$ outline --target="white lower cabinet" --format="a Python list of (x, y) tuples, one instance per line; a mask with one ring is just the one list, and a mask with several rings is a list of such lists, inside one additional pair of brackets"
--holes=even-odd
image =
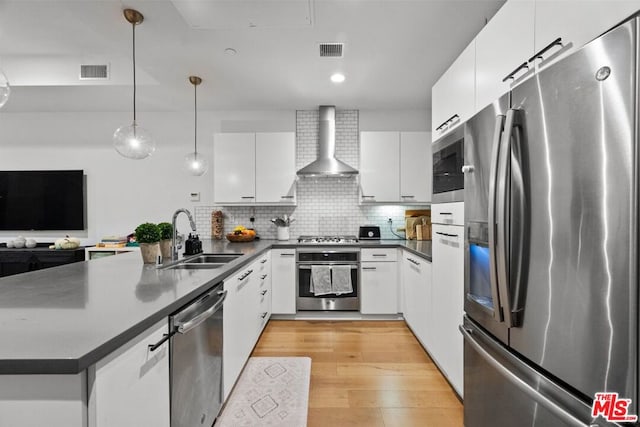
[(430, 314), (431, 322), (439, 326), (433, 329), (433, 336), (430, 352), (432, 356), (458, 393), (462, 396), (463, 390), (463, 338), (457, 327), (462, 323), (464, 311), (464, 226), (433, 224), (433, 235), (432, 251), (433, 265), (432, 308)]
[(269, 319), (272, 312), (271, 305), (272, 288), (271, 257), (271, 251), (268, 251), (267, 253), (260, 257), (257, 263), (258, 267), (258, 284), (257, 289), (259, 302), (258, 313), (258, 325), (256, 340), (257, 340)]
[(296, 271), (295, 258), (296, 252), (294, 248), (288, 249), (272, 249), (271, 272), (271, 288), (272, 290), (271, 303), (272, 314), (296, 314)]
[(163, 319), (79, 374), (43, 375), (2, 375), (0, 383), (0, 426), (32, 427), (47, 426), (82, 427), (144, 426), (170, 427), (169, 342), (165, 342), (154, 351), (149, 350), (149, 346), (158, 343), (168, 331), (168, 319)]
[(148, 346), (159, 342), (168, 331), (168, 321), (164, 319), (131, 341), (101, 360), (88, 370), (89, 384), (89, 401), (88, 410), (90, 427), (135, 426), (170, 426), (169, 354), (169, 342), (167, 341), (152, 352)]
[(258, 282), (253, 262), (249, 267), (244, 268), (234, 275), (224, 280), (224, 288), (228, 293), (224, 304), (223, 319), (223, 377), (224, 397), (228, 396), (248, 357), (255, 342), (258, 325), (257, 313), (259, 309)]
[(227, 398), (240, 374), (271, 314), (270, 299), (271, 284), (270, 271), (270, 253), (268, 252), (258, 258), (248, 266), (223, 281), (225, 289), (228, 293), (224, 304), (223, 319), (223, 377), (224, 397)]
[(431, 342), (430, 335), (429, 312), (432, 306), (431, 299), (431, 291), (432, 269), (431, 263), (425, 259), (413, 254), (408, 251), (403, 251), (402, 262), (402, 286), (404, 293), (404, 301), (403, 314), (407, 323), (424, 347), (429, 350)]
[[(361, 251), (360, 284), (360, 302), (361, 306), (360, 310), (362, 314), (394, 314), (398, 313), (398, 270), (396, 258), (397, 249), (369, 249), (363, 248)], [(375, 261), (364, 261), (366, 260), (377, 260)]]

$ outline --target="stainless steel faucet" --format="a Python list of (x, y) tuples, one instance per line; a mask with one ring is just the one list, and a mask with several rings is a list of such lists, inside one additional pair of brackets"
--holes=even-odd
[(177, 246), (176, 242), (177, 238), (177, 234), (176, 219), (180, 213), (185, 213), (188, 217), (193, 232), (197, 231), (196, 230), (196, 225), (191, 213), (185, 208), (180, 208), (173, 213), (172, 220), (172, 227), (173, 231), (171, 251), (172, 253), (172, 261), (176, 261), (178, 258), (178, 250), (182, 246)]

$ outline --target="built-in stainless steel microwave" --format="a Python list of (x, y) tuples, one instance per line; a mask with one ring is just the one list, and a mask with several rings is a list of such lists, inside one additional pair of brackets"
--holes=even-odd
[(440, 202), (455, 202), (464, 200), (464, 175), (462, 171), (462, 167), (464, 163), (464, 125), (462, 125), (433, 144), (433, 192), (432, 201), (437, 203)]

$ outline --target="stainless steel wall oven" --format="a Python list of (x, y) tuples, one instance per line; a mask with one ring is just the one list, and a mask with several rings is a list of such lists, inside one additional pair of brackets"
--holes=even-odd
[[(360, 287), (359, 269), (360, 265), (360, 248), (348, 248), (306, 247), (297, 250), (297, 311), (359, 311), (360, 307), (359, 291)], [(350, 268), (351, 292), (343, 293), (329, 293), (320, 295), (312, 290), (312, 268), (325, 267), (327, 272), (332, 278), (336, 278), (333, 267), (341, 266)]]

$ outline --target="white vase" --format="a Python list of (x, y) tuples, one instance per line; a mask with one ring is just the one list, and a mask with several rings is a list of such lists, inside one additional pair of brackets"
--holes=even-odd
[(277, 229), (277, 240), (288, 240), (290, 239), (289, 228), (288, 226), (278, 226)]

